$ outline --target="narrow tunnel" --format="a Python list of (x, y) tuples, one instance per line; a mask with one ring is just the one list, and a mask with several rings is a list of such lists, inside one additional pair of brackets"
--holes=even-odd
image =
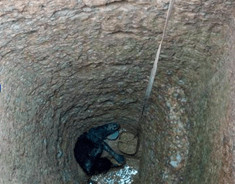
[(147, 112), (138, 126), (144, 96), (153, 62), (162, 33), (169, 2), (165, 0), (72, 0), (68, 1), (22, 0), (16, 1), (2, 0), (0, 4), (0, 82), (1, 86), (0, 99), (0, 184), (86, 184), (87, 178), (75, 160), (73, 150), (77, 137), (90, 128), (110, 122), (118, 122), (125, 128), (140, 133), (141, 150), (139, 157), (138, 178), (133, 182), (147, 184), (166, 183), (215, 184), (234, 183), (234, 152), (233, 152), (235, 108), (234, 94), (235, 86), (235, 54), (235, 8), (233, 0), (212, 1), (212, 0), (176, 1), (174, 7), (161, 53), (156, 77)]

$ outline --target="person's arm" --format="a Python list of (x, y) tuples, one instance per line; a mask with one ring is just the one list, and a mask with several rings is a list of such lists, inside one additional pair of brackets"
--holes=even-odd
[(124, 164), (125, 163), (125, 159), (123, 155), (120, 155), (115, 152), (107, 143), (103, 141), (102, 143), (103, 147), (103, 149), (107, 152), (120, 164)]

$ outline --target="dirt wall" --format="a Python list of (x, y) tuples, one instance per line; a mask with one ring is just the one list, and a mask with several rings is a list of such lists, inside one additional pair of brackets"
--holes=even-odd
[[(148, 79), (161, 36), (168, 6), (168, 1), (162, 0), (136, 0), (105, 0), (99, 1), (81, 0), (61, 1), (63, 0), (47, 1), (43, 0), (37, 1), (10, 1), (2, 0), (0, 5), (0, 81), (2, 88), (0, 96), (0, 183), (6, 184), (67, 183), (85, 183), (86, 178), (73, 157), (73, 147), (77, 137), (84, 131), (93, 126), (113, 121), (136, 128)], [(202, 1), (196, 0), (192, 1), (182, 0), (175, 3), (173, 12), (160, 58), (158, 70), (148, 112), (141, 125), (142, 131), (141, 137), (143, 149), (139, 173), (141, 183), (209, 183), (232, 183), (232, 131), (234, 116), (232, 99), (234, 88), (234, 34), (233, 30), (234, 26), (234, 2), (230, 0), (216, 1), (210, 0)]]

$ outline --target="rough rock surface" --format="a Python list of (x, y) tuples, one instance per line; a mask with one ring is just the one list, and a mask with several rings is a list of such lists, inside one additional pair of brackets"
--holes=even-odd
[[(93, 126), (113, 121), (135, 128), (141, 109), (148, 78), (162, 32), (167, 10), (169, 4), (167, 0), (56, 0), (52, 1), (40, 0), (1, 0), (0, 5), (0, 81), (2, 88), (0, 95), (0, 184), (71, 184), (86, 183), (86, 177), (73, 158), (73, 146), (78, 136)], [(157, 76), (150, 102), (149, 110), (141, 127), (142, 155), (140, 162), (140, 183), (186, 183), (195, 184), (234, 183), (232, 169), (234, 165), (232, 145), (234, 137), (234, 103), (234, 44), (235, 40), (234, 27), (234, 0), (182, 0), (176, 2), (160, 57)]]
[(118, 143), (118, 147), (120, 151), (126, 154), (132, 155), (136, 153), (137, 149), (138, 141), (138, 137), (131, 133), (127, 132), (124, 132), (120, 134), (119, 142)]

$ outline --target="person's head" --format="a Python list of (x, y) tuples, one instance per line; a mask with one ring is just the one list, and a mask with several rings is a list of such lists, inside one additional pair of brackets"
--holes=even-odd
[(94, 141), (92, 142), (94, 142), (106, 139), (106, 137), (112, 134), (117, 131), (120, 127), (120, 125), (116, 123), (109, 123), (107, 124), (93, 128), (88, 131), (88, 138), (92, 140)]

